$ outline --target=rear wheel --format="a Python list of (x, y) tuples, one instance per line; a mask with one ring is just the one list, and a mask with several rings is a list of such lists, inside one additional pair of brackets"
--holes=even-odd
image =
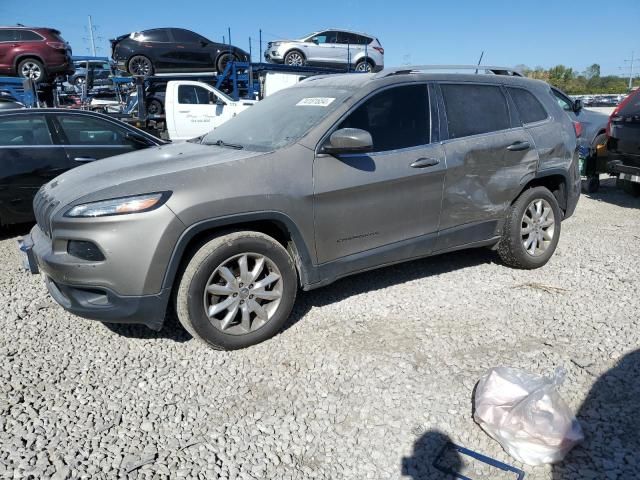
[(218, 59), (216, 64), (216, 68), (218, 73), (219, 74), (223, 73), (225, 68), (230, 62), (239, 60), (232, 54), (230, 53), (223, 53)]
[(176, 311), (180, 322), (192, 335), (214, 348), (228, 350), (244, 348), (270, 338), (280, 330), (288, 318), (294, 303), (297, 291), (297, 276), (292, 258), (278, 242), (264, 234), (244, 231), (219, 236), (202, 245), (188, 263), (181, 278), (175, 297)]
[(21, 61), (17, 68), (17, 73), (19, 77), (24, 78), (31, 79), (37, 82), (43, 81), (45, 78), (45, 70), (44, 65), (40, 61), (33, 59), (29, 58)]
[(509, 209), (505, 223), (502, 238), (498, 247), (498, 252), (504, 263), (515, 268), (530, 269), (538, 268), (546, 264), (556, 249), (560, 234), (562, 213), (553, 194), (546, 187), (536, 187), (525, 191)]
[(128, 65), (128, 70), (131, 75), (138, 76), (143, 76), (152, 75), (154, 71), (152, 63), (150, 59), (142, 55), (135, 55), (129, 60)]
[(296, 66), (303, 66), (305, 62), (305, 58), (302, 53), (296, 50), (292, 50), (285, 55), (283, 60), (285, 65)]
[(147, 103), (146, 107), (147, 113), (151, 115), (161, 115), (163, 112), (163, 106), (161, 102), (156, 99), (152, 99)]

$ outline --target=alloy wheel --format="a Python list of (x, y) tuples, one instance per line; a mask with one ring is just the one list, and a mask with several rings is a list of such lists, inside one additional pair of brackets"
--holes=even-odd
[(236, 335), (241, 335), (253, 332), (262, 327), (272, 319), (282, 299), (283, 287), (282, 275), (274, 262), (264, 255), (253, 253), (243, 253), (229, 258), (217, 267), (206, 283), (203, 297), (205, 312), (213, 326), (227, 334)]
[(304, 58), (303, 57), (300, 53), (296, 52), (290, 52), (292, 53), (287, 54), (286, 63), (287, 65), (294, 66), (303, 66), (304, 62)]
[(364, 61), (359, 63), (358, 63), (355, 68), (356, 73), (357, 72), (365, 72), (370, 73), (372, 70), (371, 64), (368, 62)]
[(553, 241), (555, 229), (555, 218), (552, 207), (546, 199), (534, 199), (525, 210), (522, 218), (521, 227), (521, 237), (523, 246), (529, 255), (534, 256), (539, 256), (544, 254)]
[(42, 76), (42, 71), (41, 66), (37, 64), (32, 62), (27, 62), (22, 65), (21, 72), (21, 77), (26, 78), (37, 80)]
[(134, 75), (144, 76), (145, 75), (149, 75), (151, 72), (151, 66), (150, 61), (143, 57), (134, 57), (130, 63), (130, 73)]

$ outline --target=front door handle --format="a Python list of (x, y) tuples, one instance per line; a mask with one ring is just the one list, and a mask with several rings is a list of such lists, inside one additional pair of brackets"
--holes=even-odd
[(530, 147), (530, 143), (527, 141), (517, 141), (507, 147), (507, 150), (512, 151), (521, 151), (528, 150)]
[(86, 163), (96, 161), (96, 159), (92, 157), (76, 157), (75, 156), (74, 161), (81, 163)]
[(409, 165), (413, 168), (423, 168), (435, 166), (439, 164), (441, 162), (437, 159), (431, 158), (419, 158)]

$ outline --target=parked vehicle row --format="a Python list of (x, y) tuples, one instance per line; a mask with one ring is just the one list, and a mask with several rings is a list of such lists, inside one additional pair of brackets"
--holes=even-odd
[(392, 263), (462, 248), (485, 246), (495, 247), (505, 263), (518, 268), (539, 268), (548, 261), (558, 244), (562, 220), (572, 215), (580, 193), (577, 148), (579, 129), (560, 107), (547, 83), (504, 75), (436, 75), (404, 69), (369, 75), (342, 75), (306, 80), (264, 99), (210, 133), (192, 141), (161, 146), (93, 163), (63, 174), (40, 189), (34, 202), (37, 223), (21, 247), (32, 271), (41, 271), (52, 298), (76, 315), (111, 322), (141, 323), (159, 330), (171, 300), (181, 322), (193, 335), (216, 348), (233, 349), (251, 345), (275, 335), (289, 318), (298, 287), (314, 289), (350, 274)]

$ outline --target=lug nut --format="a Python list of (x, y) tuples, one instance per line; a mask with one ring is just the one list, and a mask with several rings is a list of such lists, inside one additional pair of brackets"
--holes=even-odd
[(239, 287), (243, 287), (244, 285), (241, 281), (239, 284)]
[(237, 297), (238, 295), (238, 293), (234, 293), (233, 296), (233, 297)]
[(251, 290), (254, 286), (254, 284), (250, 284), (249, 287)]
[(253, 299), (254, 296), (253, 295), (249, 295), (249, 299)]
[(239, 304), (240, 302), (240, 304), (244, 304), (244, 300), (240, 300)]

